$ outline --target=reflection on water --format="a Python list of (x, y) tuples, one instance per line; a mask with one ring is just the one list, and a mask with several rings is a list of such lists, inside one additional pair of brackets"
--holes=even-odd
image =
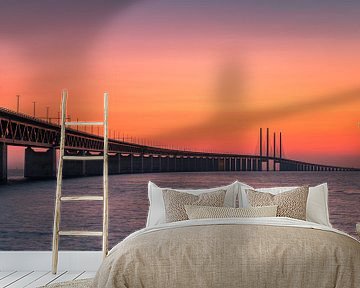
[[(330, 219), (333, 226), (355, 236), (355, 224), (360, 221), (360, 172), (200, 172), (198, 173), (169, 173), (149, 174), (115, 175), (109, 176), (109, 187), (110, 197), (109, 204), (110, 210), (109, 239), (111, 247), (132, 232), (143, 227), (146, 221), (148, 207), (147, 192), (147, 182), (151, 180), (160, 186), (179, 188), (190, 188), (211, 187), (230, 183), (236, 179), (256, 187), (263, 187), (297, 185), (308, 184), (312, 186), (325, 182), (329, 184), (329, 197)], [(0, 250), (51, 250), (52, 228), (56, 180), (47, 180), (45, 181), (12, 181), (8, 184), (0, 186)], [(61, 228), (68, 229), (101, 230), (102, 216), (102, 203), (88, 202), (79, 202), (63, 203)], [(64, 179), (64, 195), (96, 194), (102, 191), (102, 177), (90, 177), (84, 178)], [(60, 241), (60, 249), (73, 250), (96, 250), (101, 249), (101, 238), (90, 238), (62, 237)]]

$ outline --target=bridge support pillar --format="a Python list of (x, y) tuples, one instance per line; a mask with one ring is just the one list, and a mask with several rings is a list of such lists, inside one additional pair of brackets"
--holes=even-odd
[(130, 158), (131, 160), (131, 173), (142, 173), (143, 171), (143, 155), (141, 154), (131, 154)]
[(241, 171), (247, 171), (246, 166), (246, 158), (241, 158), (241, 163), (242, 161), (241, 167)]
[(187, 165), (188, 158), (186, 156), (182, 156), (181, 161), (181, 165), (182, 169), (181, 170), (182, 172), (186, 172), (187, 171), (187, 167), (188, 163)]
[(111, 174), (119, 174), (120, 172), (120, 154), (116, 154), (114, 155), (109, 155), (108, 157), (109, 169), (108, 173)]
[[(71, 160), (65, 160), (63, 166), (63, 176), (66, 177), (75, 177), (84, 176), (85, 174), (85, 161)], [(78, 156), (84, 155), (84, 152), (82, 151), (78, 151), (70, 154), (70, 153), (65, 151), (65, 155), (69, 155)]]
[(143, 168), (145, 173), (153, 172), (152, 171), (151, 163), (152, 159), (151, 161), (152, 158), (151, 155), (143, 155), (143, 166), (144, 164)]
[(201, 163), (200, 167), (200, 171), (207, 171), (207, 166), (206, 168), (207, 164), (207, 159), (203, 157), (199, 159), (201, 160), (200, 163)]
[(130, 155), (130, 173), (133, 173), (134, 171), (134, 157), (132, 153)]
[(152, 155), (152, 172), (161, 172), (161, 155)]
[(4, 143), (0, 143), (0, 183), (2, 182), (6, 182), (7, 180), (7, 145)]
[(166, 157), (163, 157), (163, 155), (159, 155), (160, 166), (159, 171), (160, 172), (166, 172)]
[(188, 159), (187, 167), (187, 171), (191, 172), (194, 171), (195, 162), (193, 161), (195, 161), (193, 156), (189, 156)]
[(206, 171), (213, 171), (213, 161), (212, 157), (207, 157), (206, 160)]
[(144, 173), (144, 156), (145, 155), (141, 154), (141, 173)]
[(280, 161), (279, 164), (279, 171), (286, 171), (284, 162), (282, 161)]
[(118, 169), (117, 172), (118, 170), (117, 174), (121, 174), (121, 153), (119, 153), (117, 154), (118, 162)]
[(227, 158), (223, 157), (221, 159), (220, 157), (219, 164), (219, 171), (226, 171), (226, 159)]
[(251, 159), (249, 158), (247, 158), (246, 161), (247, 164), (246, 171), (252, 171), (252, 170), (251, 167), (252, 169), (251, 164)]
[(185, 171), (185, 160), (184, 156), (180, 156), (182, 157), (180, 159), (179, 157), (180, 169), (178, 167), (178, 171), (182, 172)]
[(164, 160), (164, 164), (163, 171), (168, 172), (169, 172), (170, 164), (170, 157), (171, 156), (167, 155), (162, 159)]
[[(103, 173), (103, 160), (92, 160), (90, 161), (83, 161), (85, 166), (85, 175), (88, 176), (93, 176), (102, 175)], [(108, 158), (109, 162), (109, 168), (111, 168), (111, 159), (112, 155)], [(86, 153), (86, 155), (91, 156), (91, 154), (90, 153)]]
[(257, 160), (256, 159), (252, 159), (252, 171), (257, 171), (258, 170), (257, 165)]
[(230, 160), (231, 159), (227, 157), (225, 158), (224, 159), (224, 171), (230, 171), (231, 165)]
[(131, 154), (121, 154), (120, 152), (119, 156), (120, 168), (120, 173), (123, 174), (132, 173), (132, 170), (131, 165), (132, 167), (131, 160)]
[(240, 158), (236, 158), (235, 160), (236, 166), (236, 171), (240, 171), (241, 169), (241, 162)]
[(29, 178), (55, 178), (56, 174), (56, 151), (53, 147), (45, 151), (35, 151), (30, 147), (25, 148), (25, 162), (24, 177)]

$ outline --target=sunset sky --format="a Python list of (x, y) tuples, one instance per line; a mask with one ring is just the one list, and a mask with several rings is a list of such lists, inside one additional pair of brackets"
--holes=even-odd
[[(273, 131), (282, 131), (285, 154), (287, 158), (333, 165), (360, 167), (360, 2), (326, 0), (320, 1), (264, 1), (69, 1), (18, 1), (2, 0), (0, 4), (0, 106), (16, 110), (16, 95), (20, 94), (20, 112), (33, 114), (32, 102), (36, 101), (36, 115), (44, 118), (47, 105), (53, 118), (59, 110), (61, 88), (69, 89), (69, 113), (74, 120), (97, 120), (102, 118), (102, 93), (107, 90), (110, 95), (110, 130), (156, 143), (191, 149), (241, 153), (258, 153), (258, 127), (269, 128)], [(22, 160), (10, 151), (10, 166)]]

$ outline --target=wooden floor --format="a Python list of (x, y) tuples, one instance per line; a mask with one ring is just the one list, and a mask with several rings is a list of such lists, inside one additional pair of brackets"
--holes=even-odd
[(102, 261), (102, 251), (59, 251), (58, 273), (54, 275), (50, 272), (52, 261), (52, 255), (51, 251), (0, 251), (0, 288), (10, 287), (11, 288), (20, 288), (25, 287), (29, 288), (45, 286), (51, 284), (79, 279), (86, 279), (94, 277)]
[(60, 282), (69, 281), (77, 279), (81, 279), (94, 278), (96, 271), (60, 271), (55, 275), (48, 271), (0, 271), (0, 288), (23, 288), (21, 287), (33, 288), (43, 286)]

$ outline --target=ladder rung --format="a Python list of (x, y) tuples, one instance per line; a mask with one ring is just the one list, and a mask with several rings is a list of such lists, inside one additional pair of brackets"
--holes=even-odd
[(74, 122), (65, 122), (65, 125), (68, 126), (89, 126), (93, 125), (95, 126), (104, 125), (104, 122), (98, 122), (82, 121), (76, 121)]
[(102, 236), (103, 234), (102, 232), (96, 231), (59, 231), (59, 235), (64, 236)]
[(63, 156), (63, 160), (103, 160), (104, 158), (104, 156)]
[(65, 201), (101, 201), (103, 200), (103, 196), (64, 196), (60, 198), (62, 199), (60, 200)]

